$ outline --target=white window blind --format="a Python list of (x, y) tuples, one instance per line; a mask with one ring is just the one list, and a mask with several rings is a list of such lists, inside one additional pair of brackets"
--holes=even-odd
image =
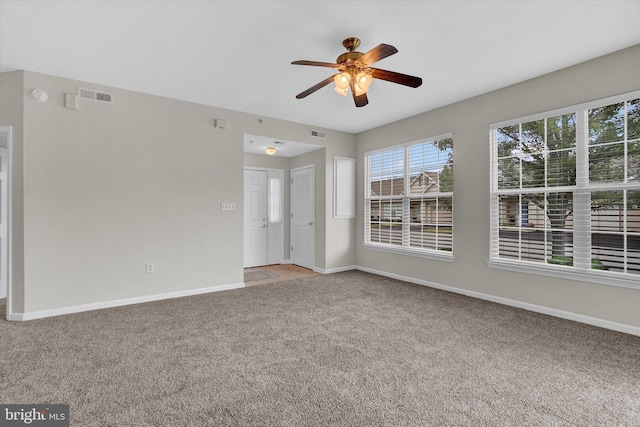
[(390, 248), (421, 253), (438, 252), (451, 255), (453, 248), (452, 238), (453, 230), (453, 140), (450, 134), (419, 142), (365, 154), (365, 245)]
[(491, 259), (520, 263), (533, 263), (573, 271), (587, 272), (593, 275), (638, 279), (640, 271), (640, 92), (530, 117), (491, 125), (491, 187), (492, 191), (491, 232)]

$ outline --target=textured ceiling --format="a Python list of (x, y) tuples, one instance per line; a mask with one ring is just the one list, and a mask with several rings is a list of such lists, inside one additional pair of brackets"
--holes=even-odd
[[(24, 69), (313, 125), (314, 126), (356, 133), (594, 58), (640, 42), (640, 1), (218, 1), (1, 1), (0, 6), (0, 71)], [(364, 52), (381, 43), (393, 44), (400, 52), (377, 63), (378, 67), (422, 77), (424, 83), (417, 90), (375, 79), (368, 95), (369, 105), (356, 109), (351, 98), (340, 97), (328, 86), (300, 101), (295, 95), (334, 73), (330, 68), (291, 65), (291, 61), (301, 59), (332, 62), (343, 52), (342, 40), (353, 35), (363, 40), (359, 51)]]

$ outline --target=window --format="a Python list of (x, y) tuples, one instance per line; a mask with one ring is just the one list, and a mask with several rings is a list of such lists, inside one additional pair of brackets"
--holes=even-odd
[(428, 140), (365, 154), (365, 246), (376, 249), (399, 251), (425, 255), (444, 255), (450, 259), (452, 255), (453, 209), (453, 137), (449, 134)]
[(630, 94), (527, 118), (491, 125), (492, 155), (492, 210), (491, 214), (492, 232), (491, 261), (546, 269), (547, 273), (552, 271), (581, 274), (580, 278), (598, 282), (637, 286), (640, 275), (640, 91)]
[(269, 187), (268, 194), (268, 220), (269, 224), (281, 224), (283, 221), (284, 212), (283, 205), (283, 178), (277, 177), (269, 177), (268, 182)]

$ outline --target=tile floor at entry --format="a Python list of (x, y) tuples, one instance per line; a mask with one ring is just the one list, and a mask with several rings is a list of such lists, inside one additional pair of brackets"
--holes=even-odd
[(275, 264), (273, 265), (249, 268), (244, 269), (244, 278), (245, 286), (254, 286), (264, 284), (275, 283), (319, 274), (309, 269), (290, 264)]

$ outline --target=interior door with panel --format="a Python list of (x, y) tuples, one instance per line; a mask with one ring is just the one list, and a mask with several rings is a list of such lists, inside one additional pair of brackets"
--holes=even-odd
[(314, 169), (313, 165), (291, 170), (291, 210), (292, 214), (291, 223), (292, 244), (291, 251), (291, 259), (293, 264), (312, 269), (315, 267), (315, 212)]
[(267, 265), (267, 260), (268, 225), (267, 218), (267, 171), (259, 170), (247, 170), (244, 171), (244, 244), (244, 268)]

